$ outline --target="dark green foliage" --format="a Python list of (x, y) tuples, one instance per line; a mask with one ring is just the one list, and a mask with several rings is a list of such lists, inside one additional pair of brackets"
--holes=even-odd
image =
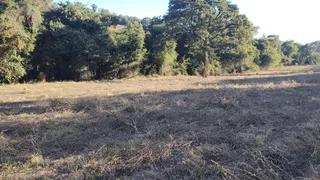
[(144, 17), (141, 21), (142, 26), (143, 24), (144, 31), (148, 31), (149, 29), (150, 24), (151, 26), (152, 20), (152, 19), (147, 17), (145, 19)]
[(281, 46), (281, 49), (284, 55), (284, 57), (282, 61), (285, 65), (289, 65), (292, 64), (293, 61), (295, 61), (298, 55), (299, 47), (300, 45), (291, 40), (292, 41), (288, 41), (284, 42)]
[(134, 21), (128, 23), (128, 26), (124, 27), (120, 26), (108, 28), (108, 32), (111, 38), (112, 47), (111, 56), (116, 62), (112, 65), (118, 70), (117, 77), (119, 78), (136, 76), (139, 73), (141, 64), (145, 55), (146, 51), (144, 47), (145, 34), (141, 23)]
[(30, 54), (34, 48), (34, 44), (40, 25), (42, 22), (42, 11), (45, 7), (46, 1), (42, 0), (23, 0), (19, 1), (9, 0), (5, 0), (0, 2), (0, 82), (9, 82), (9, 83), (18, 81), (22, 77), (26, 74), (26, 67), (27, 63), (30, 59)]
[(299, 52), (297, 56), (297, 58), (294, 62), (294, 64), (307, 65), (312, 65), (319, 64), (320, 62), (320, 41), (315, 41), (317, 42), (310, 43), (300, 47)]
[(253, 35), (255, 29), (249, 20), (244, 15), (240, 15), (237, 6), (225, 0), (218, 1), (206, 0), (200, 0), (196, 1), (190, 0), (171, 0), (169, 6), (169, 12), (166, 19), (170, 33), (170, 35), (176, 39), (178, 43), (178, 51), (180, 59), (184, 57), (190, 58), (189, 73), (193, 74), (208, 70), (212, 74), (219, 72), (221, 66), (229, 72), (240, 72), (244, 70), (257, 68), (253, 61), (258, 53), (252, 45)]
[(46, 13), (43, 33), (39, 36), (37, 47), (34, 54), (34, 58), (32, 62), (34, 68), (33, 72), (34, 76), (41, 72), (45, 72), (48, 76), (47, 80), (79, 80), (102, 79), (131, 76), (136, 75), (139, 70), (140, 65), (144, 56), (144, 49), (143, 44), (145, 35), (141, 24), (136, 21), (131, 21), (127, 22), (127, 26), (123, 26), (117, 25), (119, 18), (105, 10), (100, 10), (100, 14), (95, 12), (95, 8), (91, 9), (80, 3), (61, 3)]
[(245, 15), (238, 15), (235, 23), (237, 26), (233, 28), (228, 29), (229, 31), (225, 37), (223, 41), (221, 41), (216, 49), (216, 52), (222, 64), (224, 70), (230, 73), (240, 73), (249, 70), (258, 70), (259, 68), (255, 62), (259, 57), (259, 52), (254, 45), (253, 40), (253, 36), (256, 30), (256, 29), (248, 19)]
[(128, 25), (130, 21), (131, 22), (141, 22), (141, 21), (140, 19), (136, 17), (132, 17), (128, 16), (118, 15), (119, 21), (118, 23), (121, 25)]
[(4, 13), (8, 6), (5, 2), (0, 2), (0, 15)]
[(80, 31), (66, 28), (62, 28), (56, 30), (52, 32), (46, 32), (43, 37), (36, 50), (34, 59), (32, 63), (37, 67), (36, 72), (44, 72), (47, 76), (47, 80), (85, 80), (80, 76), (84, 73), (88, 73), (88, 77), (86, 79), (90, 79), (89, 77), (92, 76), (88, 71), (91, 59), (97, 46), (95, 43), (93, 38), (83, 31)]
[(104, 24), (100, 21), (100, 17), (90, 9), (85, 7), (82, 3), (72, 3), (68, 2), (59, 4), (58, 7), (54, 7), (48, 11), (45, 15), (44, 27), (43, 31), (39, 36), (32, 63), (34, 70), (33, 69), (34, 76), (41, 72), (45, 72), (48, 80), (80, 80), (91, 79), (93, 73), (88, 71), (93, 66), (92, 61), (98, 59), (95, 57), (99, 56), (98, 36), (100, 36), (100, 30)]
[(175, 51), (176, 47), (176, 42), (167, 38), (166, 34), (167, 28), (162, 19), (160, 18), (155, 18), (148, 22), (144, 22), (147, 32), (147, 36), (146, 40), (145, 45), (148, 51), (148, 58), (144, 61), (143, 66), (143, 74), (150, 74), (171, 75), (181, 73), (183, 73), (174, 68), (178, 65), (177, 60), (178, 53)]
[(318, 64), (320, 60), (320, 42), (301, 45), (292, 41), (281, 42), (278, 36), (274, 35), (255, 40), (253, 35), (258, 31), (245, 15), (240, 14), (237, 6), (226, 0), (170, 0), (168, 13), (163, 17), (145, 18), (141, 19), (134, 17), (113, 14), (105, 9), (100, 9), (94, 4), (89, 7), (79, 2), (54, 3), (50, 0), (1, 0), (0, 5), (0, 82), (10, 83), (22, 80), (33, 80), (38, 79), (40, 73), (47, 81), (109, 79), (131, 77), (141, 74), (148, 74), (170, 75), (185, 74), (195, 75), (200, 74), (240, 73), (250, 70), (258, 71), (260, 67), (264, 68), (285, 65), (291, 65), (295, 64), (306, 65)]
[(256, 63), (265, 68), (278, 66), (281, 65), (281, 61), (283, 57), (283, 54), (281, 50), (281, 41), (279, 40), (279, 36), (273, 35), (269, 35), (271, 36), (261, 38), (256, 41), (256, 46), (257, 48), (260, 52), (260, 60), (256, 61), (258, 62)]

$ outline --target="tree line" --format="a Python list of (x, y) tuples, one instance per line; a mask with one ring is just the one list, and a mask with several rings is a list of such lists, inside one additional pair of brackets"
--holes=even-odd
[(98, 8), (95, 4), (90, 7), (78, 2), (53, 3), (49, 0), (1, 0), (0, 5), (0, 83), (11, 83), (38, 79), (39, 75), (44, 76), (49, 81), (76, 80), (74, 81), (109, 79), (131, 77), (141, 74), (178, 75), (194, 75), (205, 74), (214, 75), (222, 73), (239, 73), (250, 70), (257, 71), (264, 68), (287, 65), (312, 65), (320, 62), (320, 41), (303, 45), (293, 41), (282, 42), (277, 35), (265, 36), (259, 39), (253, 38), (258, 30), (245, 15), (240, 14), (237, 6), (226, 0), (170, 0), (168, 13), (162, 17), (146, 18), (142, 19), (110, 13), (107, 9)]

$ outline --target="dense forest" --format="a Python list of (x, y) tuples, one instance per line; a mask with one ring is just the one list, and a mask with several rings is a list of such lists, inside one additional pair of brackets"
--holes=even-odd
[(81, 3), (64, 2), (66, 3), (54, 3), (50, 0), (0, 0), (0, 83), (12, 83), (22, 81), (32, 81), (40, 78), (52, 81), (72, 80), (76, 81), (109, 79), (131, 77), (141, 74), (146, 75), (152, 74), (167, 75), (214, 75), (222, 73), (239, 73), (250, 70), (257, 71), (264, 68), (287, 65), (310, 65), (320, 63), (320, 41), (303, 45), (293, 41), (282, 42), (277, 35), (265, 36), (259, 39), (254, 38), (258, 30), (245, 15), (240, 14), (237, 6), (226, 0), (170, 0), (168, 12), (162, 17), (146, 18), (142, 19), (115, 14), (94, 5), (89, 7)]

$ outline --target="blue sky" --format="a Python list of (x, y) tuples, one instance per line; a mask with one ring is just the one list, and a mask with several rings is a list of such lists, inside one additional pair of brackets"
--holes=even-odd
[[(280, 35), (280, 40), (294, 40), (301, 43), (307, 43), (320, 40), (320, 22), (318, 18), (320, 17), (320, 11), (318, 10), (320, 6), (320, 0), (239, 0), (230, 0), (234, 3), (238, 5), (242, 14), (246, 14), (255, 26), (260, 26), (259, 37), (263, 34), (269, 35), (274, 34)], [(104, 8), (116, 13), (125, 15), (136, 16), (140, 18), (147, 17), (151, 17), (166, 14), (169, 0), (71, 0), (74, 1), (80, 1), (89, 6), (92, 4), (97, 4), (100, 8)], [(61, 0), (55, 0), (56, 2)]]

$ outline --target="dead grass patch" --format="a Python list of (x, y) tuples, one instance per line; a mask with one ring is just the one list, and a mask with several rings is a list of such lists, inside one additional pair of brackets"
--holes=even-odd
[(197, 77), (159, 77), (155, 79), (143, 78), (110, 82), (90, 82), (76, 83), (72, 82), (0, 86), (0, 161), (0, 179), (231, 179), (257, 179), (261, 180), (276, 179), (320, 179), (320, 74), (312, 71), (313, 66), (300, 69), (292, 69), (287, 72), (262, 75), (250, 75), (201, 78)]

